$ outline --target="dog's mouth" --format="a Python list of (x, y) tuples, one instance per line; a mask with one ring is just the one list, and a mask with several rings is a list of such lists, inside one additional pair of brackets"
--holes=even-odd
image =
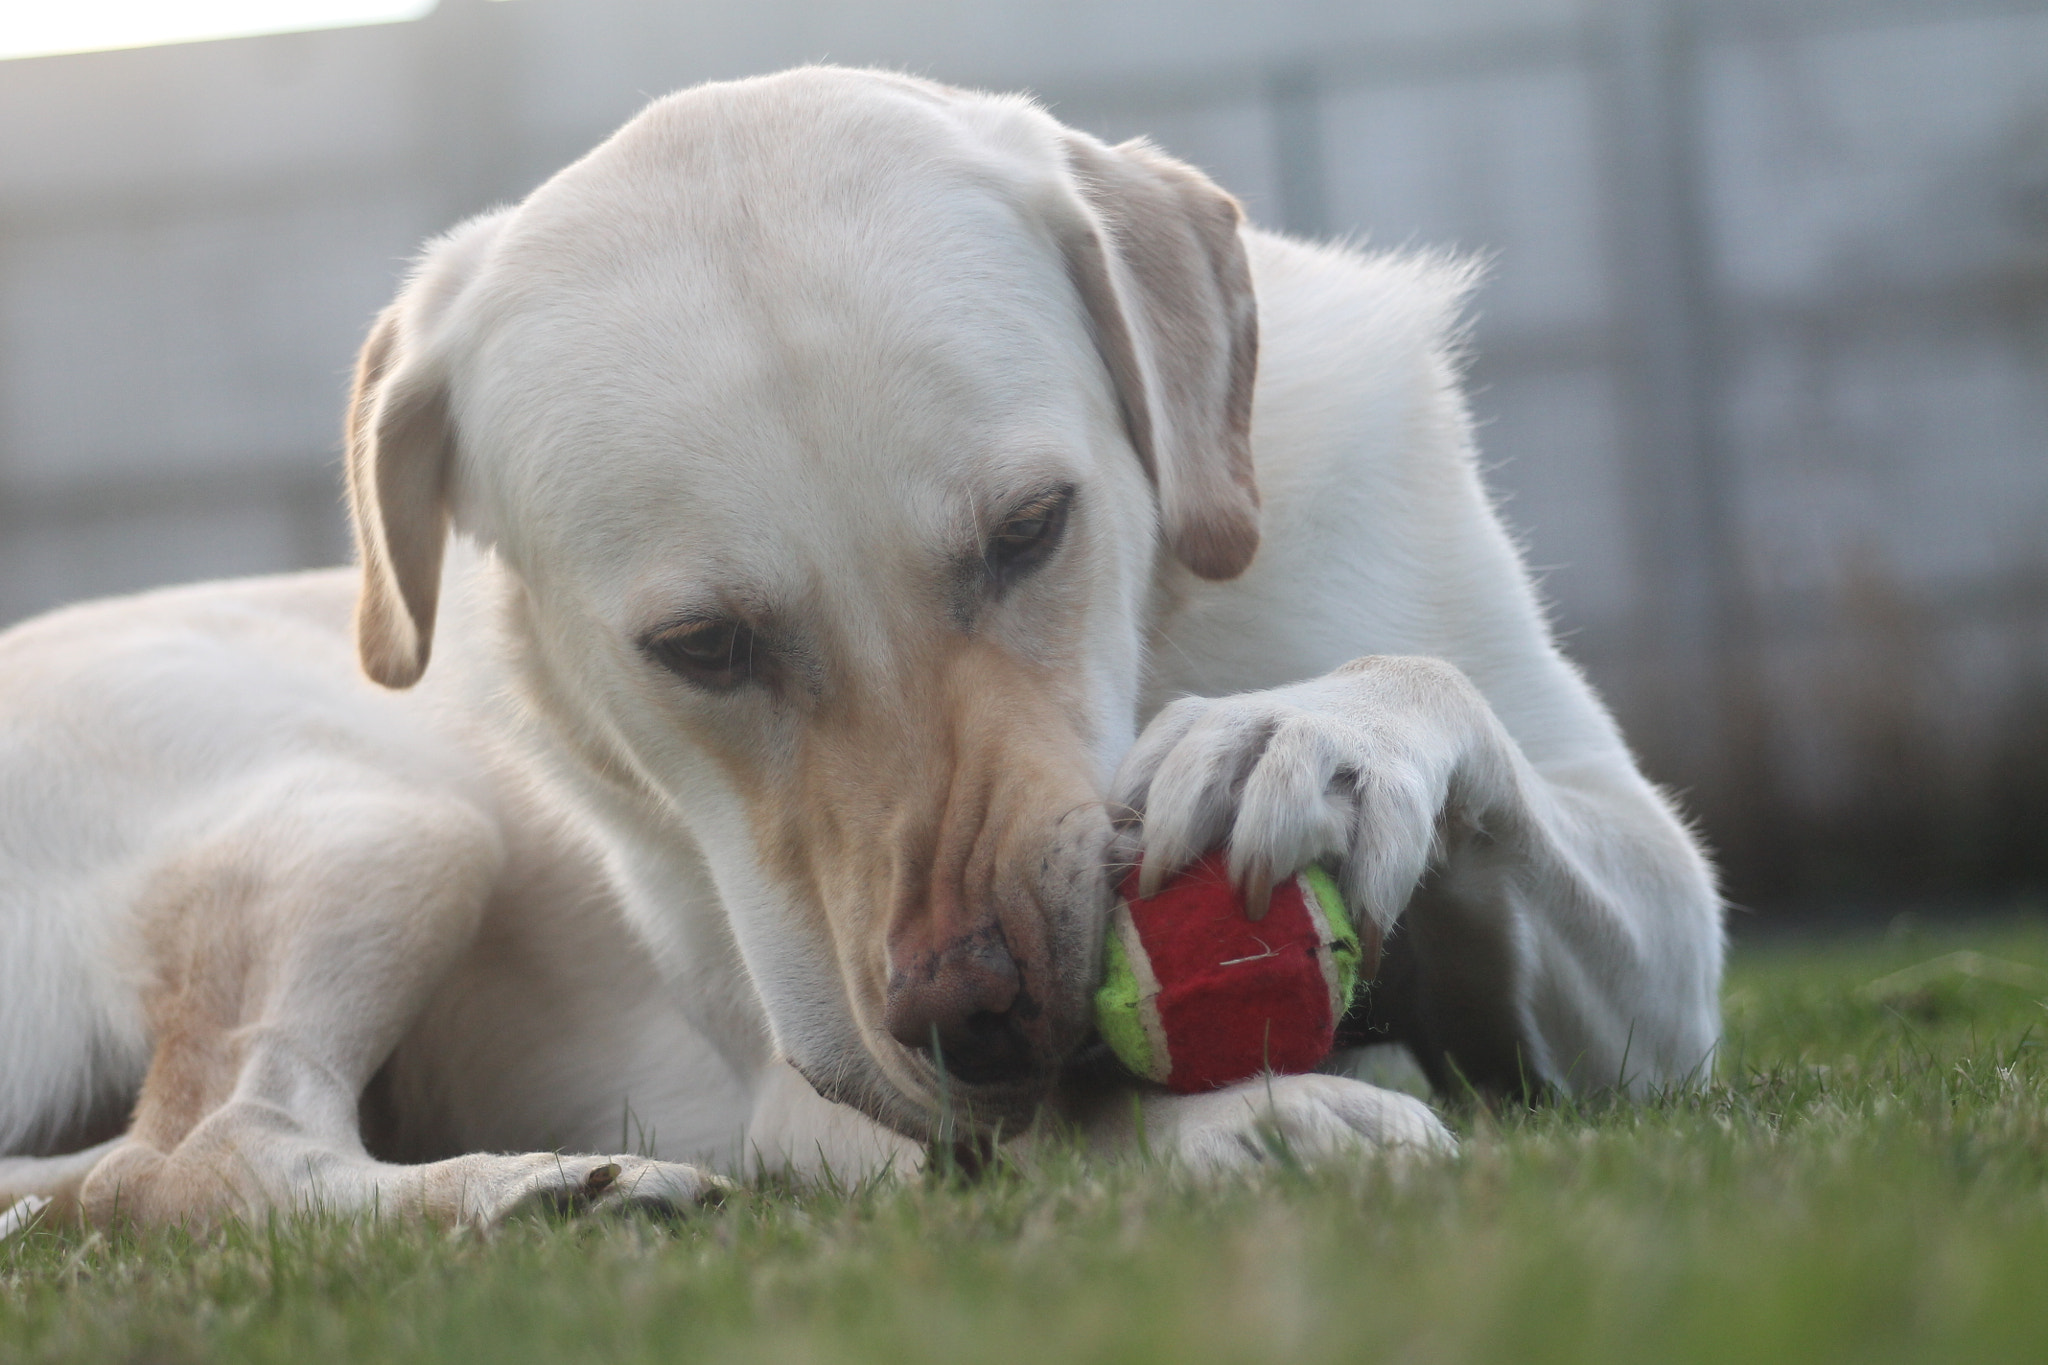
[(881, 1030), (862, 1027), (858, 1054), (819, 1059), (790, 1059), (821, 1097), (856, 1108), (877, 1122), (919, 1142), (1001, 1137), (1028, 1128), (1065, 1074), (1073, 1048), (1053, 1057), (1033, 1051), (1013, 1054), (1004, 1047), (973, 1057), (950, 1056), (942, 1045), (936, 1049), (908, 1048)]
[(918, 1142), (957, 1140), (971, 1136), (996, 1137), (1028, 1127), (1062, 1075), (1061, 1067), (970, 1080), (938, 1064), (936, 1060), (882, 1037), (860, 1062), (790, 1060), (821, 1097), (855, 1108), (877, 1122)]
[(1029, 1124), (1061, 1076), (1064, 1059), (1041, 1056), (1018, 1043), (998, 1040), (985, 1049), (968, 1052), (958, 1048), (950, 1056), (943, 1045), (932, 1048), (907, 1048), (891, 1040), (883, 1040), (882, 1050), (895, 1054), (883, 1068), (905, 1102), (922, 1115), (926, 1134), (1014, 1131)]
[(1013, 1134), (1031, 1125), (1049, 1096), (1060, 1072), (1054, 1070), (1037, 1077), (971, 1083), (940, 1073), (935, 1074), (931, 1101), (927, 1109), (926, 1133), (936, 1138), (951, 1134), (978, 1134), (992, 1136)]

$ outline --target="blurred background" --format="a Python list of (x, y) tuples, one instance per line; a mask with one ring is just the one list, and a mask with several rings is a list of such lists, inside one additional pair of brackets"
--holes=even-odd
[(811, 60), (885, 64), (957, 84), (1034, 90), (1062, 119), (1114, 138), (1144, 133), (1215, 175), (1266, 225), (1386, 247), (1450, 244), (1493, 262), (1477, 308), (1471, 381), (1491, 475), (1576, 655), (1617, 709), (1653, 777), (1676, 788), (1719, 849), (1746, 928), (1830, 916), (2006, 904), (2048, 891), (2048, 2), (2023, 0), (413, 0), (410, 21), (0, 61), (0, 622), (85, 596), (174, 581), (340, 562), (347, 550), (337, 490), (339, 412), (354, 348), (420, 240), (478, 209), (521, 195), (661, 92)]

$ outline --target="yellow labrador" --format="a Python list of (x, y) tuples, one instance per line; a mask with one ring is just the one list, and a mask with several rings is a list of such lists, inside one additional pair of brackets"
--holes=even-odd
[(1308, 245), (1251, 229), (1211, 181), (1143, 144), (1107, 147), (1031, 105), (880, 73), (812, 68), (667, 97), (528, 198), (437, 240), (363, 349), (347, 437), (360, 569), (175, 589), (53, 613), (0, 639), (0, 1201), (56, 1199), (92, 1218), (207, 1221), (311, 1204), (487, 1222), (526, 1202), (690, 1204), (718, 1188), (703, 1165), (910, 1163), (945, 1122), (959, 1139), (1017, 1134), (1053, 1111), (1104, 1152), (1134, 1140), (1212, 1171), (1257, 1159), (1262, 1123), (1311, 1156), (1450, 1143), (1419, 1101), (1337, 1075), (1293, 1076), (1192, 1098), (1125, 1088), (1086, 1061), (1111, 865), (1141, 853), (1154, 877), (1221, 843), (1251, 894), (1319, 859), (1393, 946), (1366, 1023), (1412, 1050), (1441, 1085), (1638, 1088), (1696, 1075), (1716, 1042), (1721, 915), (1706, 861), (1556, 644), (1479, 480), (1452, 350), (1465, 273), (1447, 261)]

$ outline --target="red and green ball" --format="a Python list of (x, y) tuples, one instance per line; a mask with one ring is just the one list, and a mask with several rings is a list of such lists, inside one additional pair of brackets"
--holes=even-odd
[(1105, 954), (1105, 979), (1095, 998), (1097, 1029), (1131, 1072), (1181, 1093), (1199, 1093), (1268, 1072), (1287, 1074), (1311, 1071), (1327, 1057), (1362, 972), (1368, 981), (1378, 966), (1379, 941), (1370, 924), (1363, 944), (1331, 876), (1315, 866), (1274, 887), (1266, 916), (1254, 922), (1228, 875), (1225, 851), (1208, 853), (1148, 898), (1137, 896), (1137, 869), (1127, 875), (1110, 922)]

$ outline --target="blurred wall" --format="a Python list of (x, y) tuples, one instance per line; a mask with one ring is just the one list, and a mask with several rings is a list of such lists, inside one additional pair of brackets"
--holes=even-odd
[(1616, 704), (1654, 775), (1679, 787), (1722, 847), (1739, 898), (1970, 894), (2048, 882), (2048, 12), (2038, 0), (1425, 0), (1368, 4), (1289, 0), (751, 0), (448, 0), (418, 23), (0, 63), (0, 621), (88, 595), (167, 581), (339, 561), (346, 547), (335, 491), (338, 412), (354, 345), (418, 242), (464, 215), (523, 192), (664, 90), (814, 59), (894, 65), (955, 83), (1035, 89), (1066, 120), (1115, 137), (1144, 133), (1210, 170), (1268, 224), (1384, 245), (1447, 244), (1490, 255), (1494, 274), (1478, 302), (1473, 380), (1487, 458), (1577, 655)]

